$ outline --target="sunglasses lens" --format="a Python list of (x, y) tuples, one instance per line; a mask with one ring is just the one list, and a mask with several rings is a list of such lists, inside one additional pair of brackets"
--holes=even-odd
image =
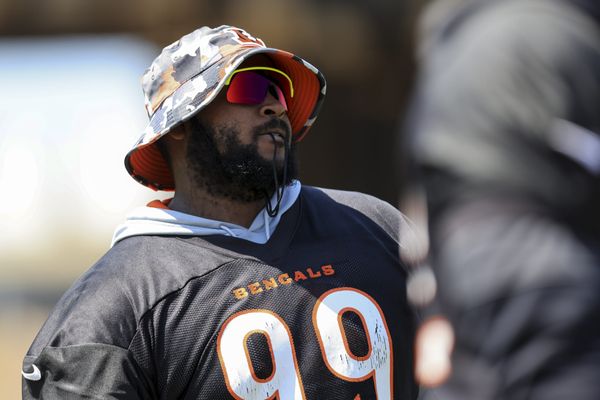
[(257, 73), (249, 71), (245, 71), (235, 74), (233, 77), (227, 91), (227, 101), (234, 104), (246, 104), (253, 105), (262, 103), (265, 99), (268, 92), (272, 93), (281, 103), (287, 111), (287, 106), (284, 95), (280, 88), (267, 78)]
[(284, 107), (286, 111), (288, 110), (287, 101), (286, 103), (285, 97), (281, 89), (276, 85), (271, 83), (269, 91), (273, 96), (279, 100), (279, 101)]

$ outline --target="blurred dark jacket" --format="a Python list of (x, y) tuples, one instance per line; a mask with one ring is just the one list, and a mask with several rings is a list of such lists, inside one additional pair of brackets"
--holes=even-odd
[(420, 79), (412, 106), (407, 131), (418, 172), (427, 193), (432, 262), (438, 282), (438, 303), (453, 325), (457, 338), (453, 361), (453, 374), (448, 383), (430, 396), (442, 399), (579, 399), (600, 399), (600, 30), (598, 1), (509, 0), (435, 1), (425, 14), (420, 49)]

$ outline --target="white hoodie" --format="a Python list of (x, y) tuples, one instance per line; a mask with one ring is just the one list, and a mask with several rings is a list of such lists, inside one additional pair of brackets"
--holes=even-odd
[[(204, 218), (172, 210), (146, 206), (137, 208), (127, 216), (127, 221), (117, 227), (113, 236), (111, 247), (124, 238), (141, 235), (187, 235), (191, 236), (224, 235), (236, 237), (256, 243), (264, 244), (268, 241), (280, 221), (281, 215), (285, 212), (294, 204), (298, 197), (301, 189), (301, 184), (297, 179), (285, 188), (279, 211), (275, 217), (269, 217), (265, 207), (259, 212), (249, 228), (231, 223)], [(276, 201), (275, 194), (270, 200), (272, 205)]]

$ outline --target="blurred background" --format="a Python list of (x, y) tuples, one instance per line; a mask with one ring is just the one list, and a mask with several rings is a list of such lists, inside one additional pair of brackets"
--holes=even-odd
[(236, 25), (263, 39), (268, 45), (294, 52), (319, 67), (329, 81), (327, 99), (315, 126), (298, 148), (302, 183), (370, 193), (396, 205), (402, 172), (396, 159), (397, 133), (414, 77), (413, 42), (415, 19), (423, 5), (417, 0), (172, 0), (168, 2), (155, 0), (0, 0), (0, 254), (0, 398), (20, 399), (20, 362), (33, 338), (60, 295), (109, 248), (112, 232), (131, 208), (168, 194), (152, 192), (131, 180), (123, 166), (122, 158), (143, 130), (147, 121), (139, 78), (162, 48), (199, 26)]

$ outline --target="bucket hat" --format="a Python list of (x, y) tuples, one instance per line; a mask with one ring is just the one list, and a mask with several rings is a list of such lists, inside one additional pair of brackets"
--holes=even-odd
[(289, 75), (294, 85), (294, 98), (286, 98), (288, 109), (287, 114), (291, 124), (293, 141), (298, 142), (304, 137), (316, 118), (326, 93), (326, 80), (319, 70), (303, 59), (287, 51), (267, 47), (263, 41), (236, 27), (224, 25), (216, 28), (202, 27), (190, 33), (163, 49), (142, 77), (142, 86), (145, 97), (145, 105), (149, 118), (149, 123), (139, 139), (125, 157), (125, 166), (130, 175), (138, 182), (154, 190), (175, 190), (174, 180), (167, 162), (156, 145), (156, 141), (166, 134), (174, 127), (194, 116), (216, 97), (229, 77), (242, 62), (257, 54), (264, 54), (270, 58), (275, 67)]

